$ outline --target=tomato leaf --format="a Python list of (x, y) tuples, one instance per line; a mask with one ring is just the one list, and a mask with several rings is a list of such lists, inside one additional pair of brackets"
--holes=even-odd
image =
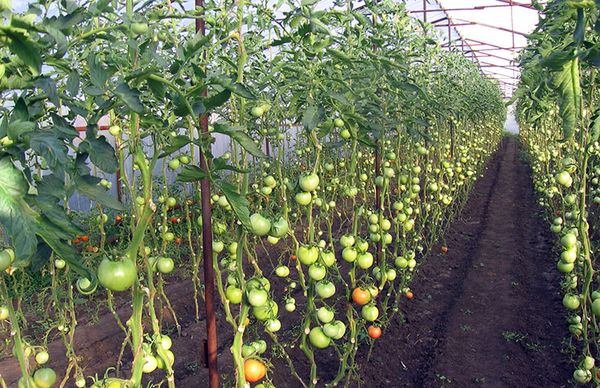
[(13, 163), (9, 157), (4, 157), (0, 159), (0, 223), (6, 231), (16, 252), (16, 260), (27, 260), (35, 253), (37, 245), (35, 236), (37, 223), (35, 218), (36, 214), (25, 201), (24, 198), (28, 191), (29, 185), (22, 172)]
[(244, 130), (242, 127), (237, 126), (233, 126), (223, 122), (214, 124), (214, 132), (221, 133), (230, 137), (240, 144), (243, 148), (251, 154), (256, 157), (265, 158), (266, 156), (258, 145), (254, 141)]
[(222, 105), (228, 101), (231, 95), (231, 90), (226, 89), (213, 95), (205, 99), (203, 104), (207, 112), (208, 111)]
[(23, 31), (23, 30), (7, 26), (2, 29), (3, 34), (8, 37), (8, 48), (21, 59), (29, 68), (34, 75), (38, 75), (40, 71), (42, 62), (41, 54), (36, 46), (35, 42), (31, 41)]
[(103, 188), (97, 184), (100, 179), (89, 175), (75, 175), (75, 186), (78, 191), (90, 199), (98, 202), (107, 207), (118, 210), (124, 210), (123, 204), (113, 197)]
[(58, 138), (53, 132), (45, 131), (37, 131), (31, 134), (29, 144), (32, 150), (33, 150), (47, 162), (51, 170), (59, 172), (64, 170), (71, 161), (71, 160), (67, 153), (68, 151), (65, 143)]
[(176, 180), (179, 182), (195, 182), (203, 179), (208, 176), (200, 167), (192, 165), (186, 165), (178, 174)]
[(115, 151), (103, 135), (97, 138), (93, 136), (89, 136), (92, 132), (88, 131), (88, 135), (87, 137), (79, 146), (80, 151), (86, 152), (90, 155), (90, 159), (94, 165), (103, 171), (110, 173), (116, 172), (119, 165)]
[(243, 225), (249, 228), (251, 227), (250, 222), (249, 203), (246, 197), (237, 192), (237, 188), (230, 183), (223, 181), (215, 181), (215, 185), (220, 189), (223, 194), (227, 199), (237, 217)]
[(89, 72), (90, 80), (94, 86), (95, 86), (99, 89), (103, 90), (106, 83), (109, 78), (115, 71), (111, 69), (105, 69), (98, 61), (95, 53), (92, 53), (88, 56), (87, 61)]
[(114, 89), (114, 93), (133, 111), (137, 113), (143, 113), (144, 107), (141, 103), (139, 98), (140, 94), (138, 90), (130, 88), (126, 83), (121, 83)]
[(317, 127), (319, 123), (323, 120), (324, 114), (323, 108), (312, 105), (310, 105), (306, 110), (303, 116), (302, 123), (305, 128), (310, 131)]
[(170, 144), (164, 148), (162, 152), (159, 156), (159, 158), (163, 158), (172, 154), (173, 153), (186, 146), (192, 142), (188, 136), (178, 135), (170, 140)]

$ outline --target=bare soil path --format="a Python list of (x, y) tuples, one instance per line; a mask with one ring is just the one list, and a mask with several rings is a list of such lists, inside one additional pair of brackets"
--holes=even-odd
[(415, 299), (404, 308), (406, 322), (393, 324), (388, 330), (389, 335), (385, 346), (375, 347), (371, 362), (384, 362), (378, 376), (367, 376), (363, 386), (458, 387), (484, 386), (489, 387), (554, 387), (567, 386), (571, 371), (567, 354), (561, 353), (561, 343), (567, 332), (560, 299), (559, 280), (551, 250), (552, 241), (535, 200), (527, 164), (520, 157), (518, 141), (507, 138), (473, 190), (465, 209), (446, 235), (447, 255), (432, 253), (415, 279)]

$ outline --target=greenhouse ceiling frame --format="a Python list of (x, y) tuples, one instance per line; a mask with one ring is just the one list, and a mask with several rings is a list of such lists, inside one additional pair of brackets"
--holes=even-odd
[[(514, 8), (524, 8), (532, 10), (538, 10), (534, 5), (517, 0), (492, 0), (496, 3), (467, 7), (458, 7), (445, 8), (439, 0), (422, 0), (422, 8), (409, 11), (414, 15), (420, 17), (423, 21), (428, 22), (438, 28), (447, 28), (448, 42), (443, 45), (451, 49), (460, 47), (465, 55), (476, 63), (483, 74), (497, 79), (500, 83), (507, 98), (511, 95), (517, 85), (519, 76), (519, 68), (516, 62), (516, 52), (524, 47), (515, 44), (515, 35), (527, 37), (528, 33), (516, 29), (514, 19)], [(452, 17), (449, 12), (458, 11), (481, 11), (493, 8), (510, 9), (510, 28), (495, 25), (474, 20)], [(463, 26), (479, 26), (512, 34), (512, 44), (503, 46), (488, 42), (463, 36), (457, 28)], [(444, 17), (433, 20), (428, 20), (429, 15), (437, 12), (443, 12)], [(452, 40), (452, 30), (460, 39), (460, 45), (452, 44), (458, 40)], [(486, 57), (502, 61), (501, 63), (493, 63), (486, 61)], [(503, 70), (511, 72), (513, 76), (500, 72)], [(538, 1), (543, 5), (546, 1)]]

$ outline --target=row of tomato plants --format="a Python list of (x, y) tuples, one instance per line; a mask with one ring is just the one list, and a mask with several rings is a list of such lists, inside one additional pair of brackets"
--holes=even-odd
[(530, 38), (530, 43), (521, 58), (523, 73), (517, 94), (517, 114), (523, 140), (532, 165), (534, 186), (539, 195), (539, 202), (544, 208), (551, 224), (550, 229), (557, 237), (557, 269), (563, 275), (561, 286), (564, 293), (563, 304), (568, 313), (568, 327), (571, 334), (570, 347), (575, 365), (573, 380), (580, 384), (600, 382), (600, 370), (595, 362), (600, 355), (598, 345), (599, 338), (600, 295), (596, 261), (600, 247), (599, 231), (600, 219), (600, 146), (599, 142), (600, 128), (597, 82), (598, 8), (594, 1), (574, 1), (564, 2), (552, 1), (545, 7), (544, 17)]
[[(3, 109), (0, 125), (0, 222), (6, 234), (6, 248), (0, 252), (0, 318), (9, 322), (13, 348), (22, 375), (18, 386), (37, 387), (61, 386), (138, 387), (143, 384), (175, 386), (174, 354), (162, 320), (165, 308), (178, 323), (166, 286), (175, 267), (182, 268), (178, 276), (192, 279), (197, 320), (201, 315), (202, 232), (212, 228), (213, 265), (222, 318), (229, 324), (234, 373), (226, 383), (240, 387), (272, 385), (277, 373), (291, 374), (301, 386), (349, 384), (359, 374), (354, 362), (361, 343), (377, 339), (404, 300), (413, 299), (409, 284), (422, 259), (456, 212), (499, 141), (505, 110), (497, 84), (483, 77), (470, 61), (439, 46), (430, 27), (413, 21), (400, 4), (385, 3), (355, 7), (351, 1), (325, 10), (315, 2), (283, 3), (275, 11), (269, 2), (208, 2), (193, 11), (176, 1), (104, 1), (84, 2), (33, 1), (25, 14), (15, 14), (4, 2), (0, 6), (4, 23), (0, 33), (0, 49), (6, 60), (0, 66)], [(78, 292), (91, 304), (107, 303), (125, 337), (115, 370), (87, 379), (75, 344)], [(28, 336), (24, 298), (34, 292), (47, 298), (44, 320), (49, 325), (43, 336)], [(75, 190), (93, 200), (97, 217), (84, 225), (68, 203)], [(332, 349), (339, 361), (333, 381), (320, 381), (317, 365), (326, 348)], [(46, 345), (57, 336), (64, 342), (68, 362), (57, 375)], [(212, 185), (210, 222), (201, 216), (199, 182), (207, 178)], [(90, 123), (82, 140), (72, 125), (77, 115), (94, 124), (107, 115), (111, 121), (107, 135)], [(120, 320), (114, 297), (131, 298), (130, 319)], [(215, 158), (210, 149), (216, 135), (229, 142), (229, 151)], [(122, 202), (109, 195), (111, 174), (117, 172)], [(132, 360), (128, 376), (119, 369), (127, 347)], [(47, 283), (44, 291), (27, 289), (40, 275)], [(199, 131), (198, 116), (210, 118), (209, 133)], [(270, 359), (289, 372), (272, 369)]]

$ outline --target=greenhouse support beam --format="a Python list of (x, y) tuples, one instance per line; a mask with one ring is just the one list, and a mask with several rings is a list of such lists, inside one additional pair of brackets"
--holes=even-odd
[[(202, 251), (204, 275), (204, 283), (207, 337), (206, 357), (209, 373), (209, 388), (218, 388), (219, 382), (217, 352), (217, 338), (216, 313), (214, 297), (215, 287), (215, 277), (213, 265), (212, 226), (212, 212), (210, 200), (211, 194), (210, 182), (208, 176), (208, 163), (202, 150), (199, 154), (200, 167), (206, 174), (200, 183), (202, 207), (201, 208), (203, 225), (202, 230)], [(201, 137), (211, 137), (208, 128), (208, 114), (201, 115), (199, 120)], [(202, 35), (206, 34), (205, 22), (203, 18), (197, 18), (195, 23), (196, 31)], [(195, 0), (196, 9), (204, 14), (204, 0)], [(203, 94), (207, 94), (206, 89)]]

